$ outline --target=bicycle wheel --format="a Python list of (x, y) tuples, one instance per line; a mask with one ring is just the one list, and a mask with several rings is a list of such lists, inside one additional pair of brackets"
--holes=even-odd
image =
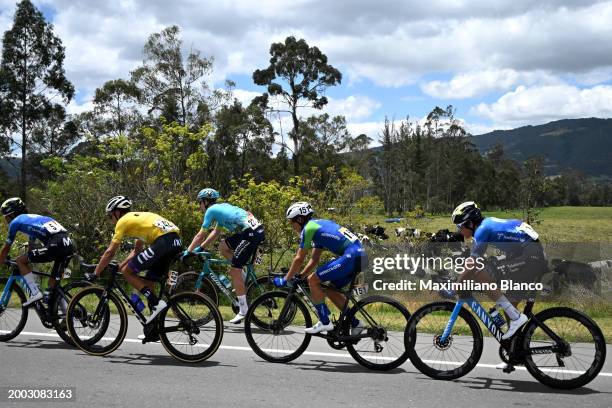
[(214, 302), (215, 305), (219, 306), (219, 298), (217, 289), (209, 277), (204, 278), (200, 288), (196, 290), (196, 283), (200, 273), (193, 271), (189, 271), (179, 275), (173, 293), (187, 292), (191, 292), (195, 291), (204, 295)]
[[(571, 389), (583, 386), (595, 378), (600, 371), (604, 363), (606, 354), (606, 344), (601, 330), (593, 320), (583, 313), (569, 308), (561, 307), (556, 307), (539, 312), (527, 325), (523, 332), (523, 349), (526, 353), (525, 360), (525, 365), (527, 369), (538, 381), (551, 387), (563, 389)], [(543, 329), (544, 325), (560, 339), (553, 339), (548, 331)]]
[(257, 277), (256, 281), (249, 283), (246, 291), (247, 299), (249, 305), (253, 303), (255, 299), (263, 294), (274, 290), (278, 290), (269, 280), (268, 276), (261, 276)]
[(344, 320), (344, 333), (350, 334), (351, 328), (350, 323), (354, 317), (358, 319), (366, 326), (362, 333), (370, 335), (355, 341), (346, 341), (346, 348), (353, 358), (360, 364), (369, 369), (382, 371), (390, 370), (399, 366), (407, 360), (408, 356), (404, 340), (404, 333), (410, 318), (410, 313), (403, 305), (393, 299), (381, 296), (370, 296), (360, 301), (349, 311)]
[(182, 362), (195, 363), (206, 360), (216, 352), (221, 343), (223, 335), (223, 321), (218, 308), (212, 300), (202, 294), (194, 292), (183, 292), (172, 296), (168, 302), (169, 306), (160, 313), (159, 320), (159, 329), (160, 341), (169, 354)]
[(449, 380), (461, 377), (471, 371), (476, 365), (481, 357), (483, 346), (483, 335), (477, 321), (466, 309), (462, 308), (455, 322), (450, 336), (443, 344), (440, 339), (448, 323), (456, 304), (449, 302), (437, 302), (424, 306), (417, 310), (411, 317), (405, 332), (405, 340), (410, 360), (417, 369), (424, 374), (434, 379)]
[[(273, 291), (264, 294), (255, 300), (251, 306), (245, 318), (245, 335), (250, 346), (257, 355), (267, 361), (285, 363), (293, 360), (300, 356), (306, 349), (312, 336), (304, 332), (305, 328), (313, 325), (308, 308), (294, 293), (288, 300), (289, 292)], [(286, 311), (286, 316), (280, 316), (286, 302), (291, 302)], [(293, 313), (293, 318), (288, 321), (288, 315)]]
[(91, 285), (91, 283), (84, 281), (74, 281), (67, 285), (62, 287), (65, 297), (58, 291), (54, 291), (54, 296), (50, 303), (52, 320), (51, 322), (58, 335), (68, 344), (73, 346), (75, 345), (68, 332), (66, 320), (66, 315), (68, 304), (74, 295), (83, 288)]
[(99, 286), (91, 286), (83, 289), (73, 296), (68, 306), (66, 322), (70, 336), (77, 347), (88, 354), (100, 356), (110, 354), (120, 346), (126, 336), (128, 323), (126, 310), (120, 298), (113, 292)]
[[(0, 305), (0, 341), (5, 342), (15, 338), (23, 329), (26, 323), (28, 314), (28, 309), (22, 306), (26, 300), (26, 296), (22, 288), (14, 281), (13, 282), (9, 294), (9, 299), (5, 308)], [(4, 286), (0, 290), (0, 294), (4, 290)]]

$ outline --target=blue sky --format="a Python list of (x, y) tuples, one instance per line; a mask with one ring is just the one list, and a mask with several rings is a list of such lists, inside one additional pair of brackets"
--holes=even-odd
[[(77, 113), (91, 108), (91, 99), (95, 89), (109, 79), (124, 78), (142, 61), (142, 47), (148, 35), (172, 24), (181, 26), (186, 48), (192, 47), (215, 59), (214, 71), (208, 82), (218, 88), (229, 78), (236, 82), (235, 96), (245, 103), (262, 90), (251, 82), (252, 70), (267, 66), (269, 45), (293, 35), (319, 47), (343, 74), (342, 85), (328, 89), (328, 113), (346, 115), (351, 133), (366, 133), (375, 139), (385, 117), (421, 119), (434, 107), (452, 105), (468, 130), (475, 134), (492, 130), (539, 124), (558, 119), (584, 117), (612, 117), (612, 2), (583, 0), (499, 1), (480, 0), (462, 1), (431, 0), (427, 2), (381, 0), (374, 2), (363, 0), (327, 2), (315, 0), (226, 1), (222, 2), (186, 0), (175, 1), (111, 0), (103, 2), (77, 2), (66, 0), (35, 0), (66, 46), (66, 72), (78, 91), (69, 112)], [(0, 0), (0, 32), (10, 27), (16, 1)]]

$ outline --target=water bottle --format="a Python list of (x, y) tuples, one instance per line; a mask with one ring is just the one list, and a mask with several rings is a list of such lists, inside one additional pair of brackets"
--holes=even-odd
[(131, 296), (131, 302), (137, 312), (142, 312), (143, 309), (144, 311), (145, 306), (143, 302), (138, 293), (134, 292)]
[(228, 289), (231, 288), (232, 285), (231, 282), (225, 275), (221, 274), (219, 277), (219, 279), (224, 286)]
[(502, 314), (494, 307), (489, 310), (489, 313), (491, 317), (493, 322), (498, 329), (501, 329), (506, 323), (506, 322)]

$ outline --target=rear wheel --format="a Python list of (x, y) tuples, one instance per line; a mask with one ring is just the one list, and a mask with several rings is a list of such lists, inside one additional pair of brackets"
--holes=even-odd
[[(538, 381), (554, 388), (571, 389), (583, 386), (595, 378), (600, 371), (604, 363), (606, 354), (606, 344), (601, 330), (593, 320), (583, 313), (569, 308), (557, 307), (541, 311), (528, 323), (523, 333), (523, 348), (526, 352), (525, 361), (526, 368)], [(542, 326), (553, 332), (560, 339), (554, 339)]]
[(451, 380), (464, 376), (474, 368), (481, 357), (483, 346), (483, 336), (477, 321), (466, 309), (462, 308), (452, 328), (450, 336), (443, 342), (441, 338), (455, 307), (455, 303), (447, 302), (437, 302), (421, 307), (411, 317), (405, 333), (406, 346), (412, 363), (420, 372), (434, 379)]
[(352, 341), (346, 341), (346, 348), (353, 358), (360, 364), (369, 369), (382, 371), (390, 370), (399, 366), (407, 360), (408, 354), (404, 340), (404, 333), (410, 317), (408, 310), (400, 303), (392, 299), (381, 296), (372, 296), (358, 302), (349, 312), (346, 317), (344, 331), (349, 335), (351, 331), (350, 321), (356, 317), (365, 327), (361, 333), (369, 336)]
[(168, 301), (169, 307), (162, 311), (159, 316), (160, 336), (160, 341), (169, 354), (181, 361), (195, 363), (206, 360), (216, 352), (222, 340), (223, 334), (223, 321), (219, 310), (212, 300), (199, 293), (183, 292), (172, 296)]
[[(5, 342), (10, 340), (17, 336), (23, 329), (26, 323), (28, 314), (28, 309), (22, 306), (26, 300), (26, 296), (22, 288), (14, 281), (9, 289), (9, 298), (6, 306), (4, 307), (0, 305), (0, 341)], [(0, 294), (5, 288), (3, 285), (0, 289)]]
[(66, 343), (74, 346), (74, 343), (69, 335), (66, 320), (66, 314), (69, 302), (75, 294), (85, 287), (91, 286), (91, 283), (84, 281), (74, 281), (67, 285), (62, 287), (65, 297), (59, 291), (55, 291), (55, 295), (51, 302), (51, 323), (58, 334)]
[[(285, 363), (293, 360), (300, 356), (306, 349), (311, 339), (311, 335), (304, 332), (305, 328), (313, 326), (308, 307), (294, 294), (289, 298), (289, 292), (277, 291), (272, 291), (264, 294), (256, 299), (250, 307), (245, 319), (245, 335), (250, 346), (258, 356), (268, 361)], [(287, 307), (283, 317), (281, 314), (287, 302), (291, 302)]]
[(113, 292), (99, 286), (90, 286), (82, 290), (72, 297), (67, 309), (67, 324), (70, 337), (78, 348), (89, 354), (100, 356), (110, 354), (120, 346), (126, 336), (128, 323), (126, 310), (120, 298)]

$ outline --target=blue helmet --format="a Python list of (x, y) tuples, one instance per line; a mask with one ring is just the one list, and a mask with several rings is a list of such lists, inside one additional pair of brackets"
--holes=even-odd
[(215, 200), (219, 198), (220, 196), (219, 192), (211, 188), (204, 188), (198, 193), (197, 198), (199, 201), (207, 199), (208, 200)]

